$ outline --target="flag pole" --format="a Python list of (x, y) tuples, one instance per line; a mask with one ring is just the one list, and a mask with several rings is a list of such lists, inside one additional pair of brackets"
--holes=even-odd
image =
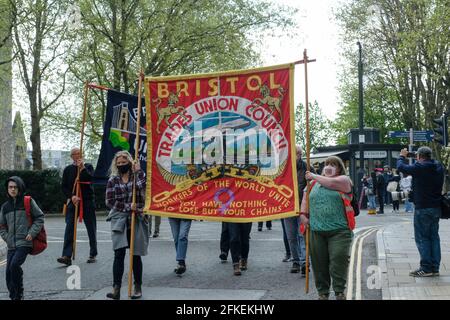
[[(83, 146), (84, 132), (86, 120), (86, 116), (88, 101), (88, 96), (89, 88), (88, 81), (86, 81), (84, 87), (84, 103), (82, 121), (81, 135), (80, 144), (80, 159), (84, 158), (83, 157)], [(76, 254), (77, 227), (78, 213), (80, 200), (75, 204), (74, 219), (74, 230), (73, 243), (72, 260), (75, 260)], [(80, 176), (80, 169), (81, 168), (77, 167), (77, 176), (74, 187), (76, 187), (76, 196), (80, 198), (81, 197), (79, 180)]]
[[(307, 68), (308, 62), (307, 51), (308, 50), (304, 49), (304, 54), (303, 61), (304, 59), (305, 79), (305, 99), (306, 121), (306, 157), (307, 171), (310, 171), (310, 137), (309, 116), (309, 112), (308, 89), (308, 85)], [(306, 227), (306, 261), (305, 293), (309, 293), (309, 263), (310, 265), (309, 256), (310, 232), (309, 224)], [(309, 212), (309, 182), (307, 182), (306, 212)]]
[[(128, 296), (131, 297), (132, 285), (133, 265), (135, 234), (136, 210), (132, 210), (131, 231), (130, 242), (129, 263), (128, 286)], [(135, 145), (135, 163), (138, 163), (139, 159), (139, 153), (140, 131), (141, 109), (141, 104), (142, 98), (141, 99), (142, 86), (143, 72), (142, 68), (139, 74), (138, 93), (138, 100), (137, 107), (138, 105), (137, 120), (136, 132)], [(133, 208), (136, 204), (136, 174), (133, 174), (133, 185), (132, 204)]]

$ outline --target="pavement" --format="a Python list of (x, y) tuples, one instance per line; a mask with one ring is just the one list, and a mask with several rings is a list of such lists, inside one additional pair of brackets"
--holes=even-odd
[(0, 260), (6, 255), (7, 251), (7, 247), (5, 242), (0, 238)]
[(382, 300), (450, 300), (450, 221), (441, 219), (439, 233), (441, 241), (441, 259), (440, 276), (434, 277), (417, 278), (409, 276), (410, 271), (415, 270), (419, 267), (420, 257), (414, 239), (413, 218), (413, 214), (409, 213), (400, 213), (400, 215), (411, 218), (406, 221), (385, 226), (377, 232), (377, 238), (376, 243), (378, 259), (378, 264), (381, 269), (382, 281)]

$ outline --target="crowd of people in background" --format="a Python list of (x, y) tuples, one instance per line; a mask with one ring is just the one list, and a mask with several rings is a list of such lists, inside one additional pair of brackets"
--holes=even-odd
[(412, 176), (406, 173), (400, 172), (385, 165), (383, 168), (375, 168), (369, 175), (365, 175), (362, 180), (362, 191), (360, 205), (363, 208), (366, 203), (369, 214), (384, 214), (384, 209), (385, 205), (392, 205), (392, 213), (400, 213), (400, 204), (404, 202), (404, 213), (412, 213), (414, 209), (413, 204), (411, 201), (412, 193)]

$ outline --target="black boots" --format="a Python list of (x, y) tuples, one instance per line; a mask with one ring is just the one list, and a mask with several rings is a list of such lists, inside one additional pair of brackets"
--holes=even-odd
[(177, 266), (174, 270), (175, 273), (180, 276), (181, 275), (186, 271), (186, 265), (184, 260), (180, 260), (179, 262), (178, 260), (178, 264)]
[(134, 293), (131, 297), (131, 299), (135, 300), (136, 299), (140, 299), (142, 296), (142, 289), (140, 284), (136, 284), (135, 282), (134, 287)]
[(106, 297), (115, 300), (120, 300), (120, 288), (122, 287), (114, 285), (113, 287), (113, 291), (112, 292), (107, 294)]

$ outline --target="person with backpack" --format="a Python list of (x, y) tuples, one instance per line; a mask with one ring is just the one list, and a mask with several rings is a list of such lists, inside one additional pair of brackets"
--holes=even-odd
[(6, 282), (9, 293), (10, 300), (22, 300), (24, 292), (23, 283), (23, 271), (21, 267), (33, 249), (33, 240), (40, 232), (44, 224), (44, 214), (33, 199), (30, 199), (29, 215), (31, 215), (32, 224), (30, 224), (25, 207), (25, 185), (22, 179), (16, 176), (12, 176), (6, 180), (7, 194), (8, 200), (2, 205), (0, 213), (0, 235), (7, 245), (8, 249), (7, 255), (6, 278)]
[[(352, 189), (352, 181), (346, 174), (344, 165), (341, 159), (335, 156), (331, 156), (326, 159), (322, 175), (318, 175), (307, 171), (305, 175), (306, 179), (310, 180), (309, 191), (304, 193), (301, 205), (300, 218), (303, 226), (310, 225), (310, 234), (309, 238), (311, 259), (315, 282), (320, 300), (329, 300), (330, 286), (332, 282), (336, 300), (345, 300), (345, 293), (351, 244), (353, 237), (353, 229), (355, 225), (354, 215), (355, 215), (351, 199), (353, 194)], [(307, 208), (307, 198), (309, 194), (309, 208)]]
[(387, 187), (387, 191), (391, 194), (393, 208), (392, 212), (395, 213), (399, 213), (400, 197), (399, 199), (400, 183), (400, 177), (395, 170), (392, 170), (392, 176), (389, 182)]

